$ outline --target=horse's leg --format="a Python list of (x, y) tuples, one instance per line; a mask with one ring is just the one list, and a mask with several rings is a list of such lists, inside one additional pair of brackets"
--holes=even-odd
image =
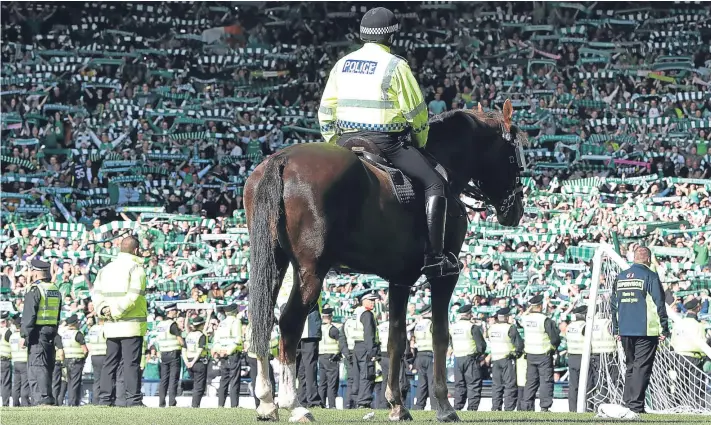
[(280, 377), (279, 398), (279, 407), (293, 410), (289, 422), (310, 422), (314, 420), (310, 412), (299, 404), (296, 394), (296, 382), (297, 378), (296, 363), (297, 346), (301, 338), (306, 319), (312, 306), (317, 302), (322, 288), (322, 282), (329, 268), (318, 268), (315, 261), (301, 261), (300, 266), (294, 265), (295, 282), (291, 294), (279, 321), (281, 334), (280, 351), (280, 360), (282, 367), (282, 372)]
[(406, 335), (406, 309), (409, 298), (409, 288), (402, 286), (399, 281), (396, 285), (390, 285), (389, 306), (389, 328), (388, 351), (390, 368), (388, 376), (384, 377), (386, 380), (385, 398), (391, 406), (391, 410), (388, 417), (392, 421), (398, 421), (413, 420), (409, 412), (404, 406), (400, 384), (400, 375), (403, 355), (406, 347), (405, 341)]
[(449, 321), (448, 316), (449, 304), (458, 276), (450, 276), (433, 282), (431, 286), (432, 296), (433, 345), (434, 353), (434, 392), (433, 407), (436, 411), (436, 419), (441, 422), (452, 422), (459, 421), (459, 417), (449, 402), (446, 378), (446, 358), (449, 341)]
[[(279, 421), (278, 409), (273, 396), (273, 390), (269, 373), (270, 367), (268, 357), (263, 357), (257, 356), (257, 377), (254, 387), (255, 397), (259, 398), (260, 404), (256, 409), (257, 415), (257, 419), (261, 421)], [(279, 275), (278, 283), (273, 290), (272, 299), (276, 300), (279, 291), (289, 265), (288, 258), (282, 249), (275, 249), (274, 258)]]

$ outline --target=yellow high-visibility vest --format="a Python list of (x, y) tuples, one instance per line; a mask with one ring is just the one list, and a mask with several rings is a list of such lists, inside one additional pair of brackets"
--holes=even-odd
[(20, 341), (22, 338), (19, 331), (12, 334), (9, 341), (11, 349), (12, 363), (21, 362), (27, 362), (28, 358), (28, 347), (22, 348), (20, 346)]
[(592, 354), (613, 353), (616, 351), (616, 340), (612, 333), (612, 328), (611, 319), (595, 318), (592, 333)]
[(242, 324), (241, 320), (235, 316), (228, 316), (223, 320), (221, 321), (215, 332), (214, 343), (220, 344), (225, 350), (229, 354), (239, 351), (242, 351), (244, 342)]
[(522, 318), (524, 333), (525, 347), (524, 351), (528, 354), (544, 354), (554, 350), (549, 337), (545, 330), (544, 323), (547, 318), (544, 314), (536, 312), (525, 314)]
[(432, 321), (428, 318), (424, 318), (417, 322), (414, 329), (414, 335), (416, 340), (417, 348), (419, 352), (428, 351), (433, 351), (432, 332)]
[(567, 326), (566, 334), (567, 348), (568, 354), (575, 354), (579, 355), (583, 354), (584, 345), (585, 339), (583, 332), (586, 322), (583, 320), (579, 320), (571, 323)]
[(492, 357), (492, 361), (494, 361), (506, 358), (512, 354), (515, 350), (515, 348), (508, 333), (512, 325), (507, 323), (495, 323), (488, 330), (490, 353)]
[(181, 351), (181, 346), (177, 336), (170, 333), (170, 329), (175, 322), (171, 319), (167, 319), (160, 322), (157, 327), (157, 339), (159, 351), (162, 353), (165, 353), (175, 351)]
[(381, 352), (385, 353), (388, 351), (389, 333), (389, 321), (385, 321), (378, 325), (378, 330), (380, 342)]
[(106, 355), (107, 349), (106, 342), (106, 338), (104, 334), (104, 330), (103, 325), (97, 324), (91, 327), (86, 337), (87, 347), (89, 351), (92, 356), (99, 356)]
[(694, 318), (690, 317), (685, 317), (680, 321), (675, 323), (672, 332), (671, 344), (675, 351), (681, 355), (693, 357), (703, 357), (703, 351), (696, 342), (699, 341), (705, 341), (705, 331), (703, 325)]
[[(355, 312), (355, 316), (353, 333), (352, 337), (355, 342), (360, 342), (364, 341), (364, 328), (361, 319), (362, 315), (367, 311), (363, 306), (356, 308)], [(375, 344), (379, 346), (379, 339), (378, 332), (377, 319), (375, 319), (375, 315), (373, 315), (375, 323), (375, 330), (374, 328), (375, 336)]]
[(199, 357), (205, 357), (207, 354), (206, 344), (200, 345), (200, 338), (206, 335), (201, 331), (193, 331), (188, 333), (185, 340), (185, 344), (186, 354), (187, 358), (192, 359)]
[(40, 325), (57, 326), (58, 324), (59, 311), (62, 303), (62, 295), (56, 286), (52, 283), (38, 281), (31, 285), (30, 286), (29, 290), (36, 287), (39, 291), (40, 295), (40, 302), (38, 307), (37, 318), (35, 324)]
[(518, 387), (525, 387), (526, 383), (527, 367), (527, 360), (522, 356), (516, 360), (516, 379)]
[(0, 326), (0, 357), (9, 359), (11, 358), (12, 352), (10, 342), (5, 340), (5, 335), (9, 329), (4, 326)]
[(450, 334), (452, 341), (452, 349), (455, 357), (462, 357), (471, 355), (479, 351), (472, 336), (471, 331), (473, 324), (468, 320), (463, 320), (461, 319), (450, 326)]
[(338, 354), (340, 350), (338, 340), (330, 337), (329, 332), (332, 326), (338, 329), (337, 325), (331, 323), (329, 324), (322, 324), (322, 338), (319, 349), (320, 354)]
[(64, 354), (65, 359), (80, 359), (86, 357), (82, 349), (82, 345), (76, 341), (76, 337), (79, 333), (79, 331), (74, 329), (65, 329), (61, 334), (61, 336)]
[(351, 317), (351, 318), (346, 319), (343, 325), (343, 330), (345, 334), (348, 350), (354, 350), (356, 339), (355, 341), (354, 335), (356, 331), (356, 319)]

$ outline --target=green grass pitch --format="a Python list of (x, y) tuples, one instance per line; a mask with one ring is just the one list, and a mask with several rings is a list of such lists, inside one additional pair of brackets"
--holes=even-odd
[[(232, 425), (257, 423), (254, 411), (246, 409), (199, 409), (177, 408), (158, 409), (154, 408), (107, 408), (86, 406), (76, 408), (58, 407), (19, 408), (0, 408), (0, 424), (5, 425), (181, 425)], [(581, 425), (620, 422), (616, 421), (596, 419), (593, 414), (544, 413), (536, 412), (460, 412), (460, 419), (465, 423), (486, 425), (501, 424), (530, 425), (561, 424)], [(312, 412), (318, 424), (327, 425), (349, 423), (387, 423), (387, 412), (383, 410), (376, 411), (375, 419), (366, 422), (362, 418), (369, 410), (350, 411), (313, 409)], [(709, 424), (709, 416), (664, 415), (649, 415), (643, 415), (641, 422), (648, 424)], [(415, 423), (424, 422), (435, 423), (435, 414), (431, 411), (413, 411)], [(288, 423), (289, 412), (284, 410), (280, 412), (280, 422)]]

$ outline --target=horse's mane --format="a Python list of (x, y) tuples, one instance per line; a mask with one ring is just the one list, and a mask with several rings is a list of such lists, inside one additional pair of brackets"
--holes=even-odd
[(446, 111), (440, 114), (434, 116), (429, 120), (430, 124), (441, 122), (449, 118), (454, 115), (461, 113), (465, 114), (469, 116), (482, 126), (494, 129), (500, 128), (503, 124), (503, 114), (499, 111), (495, 111), (481, 112), (476, 109), (455, 109), (457, 110)]

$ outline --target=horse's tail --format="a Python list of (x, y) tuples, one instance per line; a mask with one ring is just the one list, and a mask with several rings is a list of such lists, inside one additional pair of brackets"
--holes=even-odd
[(250, 346), (251, 351), (259, 357), (267, 357), (269, 352), (274, 312), (273, 288), (278, 284), (279, 274), (275, 260), (275, 252), (277, 248), (279, 223), (282, 212), (282, 201), (283, 189), (282, 172), (287, 160), (287, 156), (278, 154), (271, 157), (268, 161), (262, 176), (255, 189), (252, 205), (252, 219), (249, 227), (250, 247), (250, 263), (249, 302), (250, 321), (252, 328)]

